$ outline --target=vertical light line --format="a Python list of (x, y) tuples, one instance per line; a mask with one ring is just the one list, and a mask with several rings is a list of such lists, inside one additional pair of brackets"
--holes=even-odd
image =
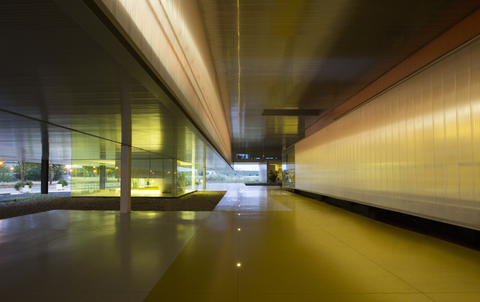
[(240, 50), (241, 43), (240, 38), (240, 0), (237, 0), (237, 51), (238, 73), (237, 87), (238, 91), (238, 103), (237, 101), (238, 111), (237, 115), (238, 117), (238, 123), (239, 137), (240, 139), (242, 133), (241, 120), (241, 88), (241, 71)]

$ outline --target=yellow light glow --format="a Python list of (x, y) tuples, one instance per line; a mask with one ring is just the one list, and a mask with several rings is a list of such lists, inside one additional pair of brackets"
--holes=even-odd
[(92, 172), (96, 173), (98, 171), (95, 170)]
[(242, 214), (238, 213), (238, 217), (239, 216)]
[(96, 167), (97, 166), (93, 166), (94, 170)]
[(241, 231), (241, 228), (238, 228), (238, 231)]
[(237, 267), (241, 267), (241, 263), (237, 263)]
[(0, 165), (3, 165), (4, 162), (2, 161), (0, 161)]
[(118, 170), (118, 167), (115, 167), (116, 170)]
[[(211, 128), (210, 133), (220, 141), (224, 154), (230, 154), (230, 144), (228, 127), (216, 127), (226, 123), (221, 107), (222, 101), (219, 97), (215, 78), (215, 74), (210, 75), (211, 62), (209, 57), (204, 57), (205, 49), (201, 43), (197, 43), (197, 26), (192, 26), (191, 20), (186, 22), (186, 19), (190, 19), (191, 9), (183, 9), (188, 5), (180, 5), (181, 1), (145, 1), (119, 0), (117, 1), (103, 1), (120, 23), (134, 39), (140, 32), (145, 41), (140, 47), (143, 52), (147, 49), (153, 50), (147, 56), (157, 70), (169, 74), (177, 84), (179, 92), (185, 96), (179, 101), (188, 104), (197, 111), (203, 122)], [(152, 137), (142, 143), (150, 146), (159, 146), (163, 144), (161, 135)], [(162, 133), (164, 129), (152, 129), (151, 133)], [(126, 12), (130, 18), (126, 15), (118, 15), (119, 11)], [(143, 136), (133, 136), (134, 140), (140, 140)], [(215, 123), (211, 123), (214, 117), (219, 120)], [(132, 31), (126, 28), (135, 28), (139, 31)], [(197, 74), (206, 75), (198, 78)], [(152, 120), (148, 125), (155, 125)]]
[(14, 168), (12, 167), (10, 167), (10, 170), (14, 170)]
[(68, 170), (71, 172), (73, 172), (73, 169)]

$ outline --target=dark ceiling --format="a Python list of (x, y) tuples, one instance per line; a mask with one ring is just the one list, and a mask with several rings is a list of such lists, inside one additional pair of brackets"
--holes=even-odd
[[(233, 154), (248, 154), (252, 157), (265, 156), (278, 156), (283, 146), (287, 146), (304, 137), (305, 129), (314, 123), (410, 55), (479, 7), (478, 1), (428, 0), (397, 0), (391, 1), (357, 0), (316, 1), (310, 0), (200, 0), (202, 11), (222, 96), (228, 94), (231, 114)], [(321, 113), (316, 116), (262, 116), (264, 109), (321, 109)]]

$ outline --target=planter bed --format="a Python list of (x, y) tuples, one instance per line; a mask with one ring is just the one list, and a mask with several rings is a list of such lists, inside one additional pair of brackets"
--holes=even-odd
[[(6, 199), (0, 200), (0, 219), (2, 219), (52, 210), (119, 210), (119, 197), (60, 197), (48, 195), (38, 195), (35, 199), (27, 200), (21, 200), (20, 196), (17, 198), (13, 197)], [(134, 197), (132, 197), (132, 211), (212, 211), (225, 194), (225, 191), (208, 191), (206, 192), (197, 192), (177, 198)]]

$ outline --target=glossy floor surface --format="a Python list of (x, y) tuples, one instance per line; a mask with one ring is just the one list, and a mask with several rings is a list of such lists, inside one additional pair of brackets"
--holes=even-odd
[(242, 185), (216, 185), (208, 189), (229, 190), (213, 212), (134, 212), (128, 215), (105, 211), (53, 211), (9, 219), (0, 220), (0, 301), (281, 301), (480, 301), (480, 252), (391, 226), (303, 197), (276, 188), (258, 187), (246, 187)]

